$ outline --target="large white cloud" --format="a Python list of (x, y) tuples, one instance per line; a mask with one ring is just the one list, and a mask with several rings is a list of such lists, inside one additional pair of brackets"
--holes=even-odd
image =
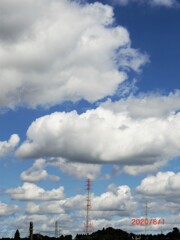
[[(115, 163), (133, 166), (142, 165), (140, 166), (154, 164), (153, 168), (156, 169), (164, 164), (166, 160), (176, 157), (180, 155), (180, 147), (179, 143), (180, 135), (180, 113), (170, 112), (164, 116), (158, 116), (138, 118), (133, 118), (128, 111), (116, 111), (102, 107), (98, 107), (97, 109), (88, 111), (82, 114), (78, 115), (75, 111), (67, 113), (61, 113), (57, 112), (40, 118), (32, 123), (27, 132), (27, 140), (20, 147), (17, 152), (18, 156), (23, 158), (40, 157), (46, 156), (51, 157), (61, 157), (73, 162), (94, 163)], [(126, 171), (132, 172), (134, 169), (129, 170), (126, 167)], [(158, 104), (157, 108), (162, 108)], [(140, 172), (144, 172), (142, 168)]]
[[(23, 1), (19, 0), (15, 0), (9, 8), (11, 2), (3, 0), (0, 4), (3, 13), (0, 18), (0, 29), (2, 32), (0, 39), (0, 107), (13, 107), (24, 104), (34, 108), (38, 105), (50, 106), (66, 100), (71, 100), (75, 101), (84, 98), (90, 101), (94, 101), (103, 97), (114, 93), (119, 84), (123, 82), (127, 77), (125, 71), (127, 67), (139, 72), (140, 67), (148, 61), (148, 57), (136, 50), (131, 48), (131, 43), (128, 31), (121, 26), (113, 27), (113, 11), (110, 6), (99, 3), (81, 5), (72, 1), (66, 0), (59, 1), (51, 0), (39, 0), (35, 1), (27, 0)], [(125, 70), (119, 71), (120, 67)]]
[(12, 152), (18, 144), (20, 140), (19, 136), (17, 134), (13, 134), (8, 141), (0, 141), (0, 157), (4, 156)]
[(60, 187), (56, 189), (48, 190), (47, 191), (40, 187), (32, 183), (28, 183), (26, 182), (20, 187), (9, 189), (6, 190), (6, 193), (9, 194), (12, 199), (20, 200), (24, 201), (29, 200), (39, 200), (48, 201), (55, 200), (59, 200), (64, 198), (64, 189), (61, 185)]
[(180, 179), (180, 173), (175, 173), (170, 171), (168, 172), (158, 172), (157, 175), (153, 176), (149, 176), (142, 180), (141, 184), (136, 188), (136, 190), (139, 194), (143, 195), (143, 197), (148, 199), (149, 198), (164, 199), (169, 202), (180, 202), (180, 183), (179, 185)]

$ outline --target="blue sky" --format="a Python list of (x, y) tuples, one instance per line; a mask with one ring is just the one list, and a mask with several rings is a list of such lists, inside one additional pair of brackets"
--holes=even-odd
[(180, 68), (180, 32), (179, 28), (180, 16), (179, 1), (169, 0), (151, 0), (147, 1), (133, 0), (96, 1), (42, 0), (16, 0), (12, 2), (7, 0), (0, 3), (0, 127), (0, 187), (1, 191), (0, 208), (1, 227), (0, 236), (13, 236), (16, 229), (20, 230), (21, 235), (28, 235), (28, 223), (33, 220), (35, 231), (44, 234), (54, 235), (55, 221), (59, 221), (59, 227), (62, 234), (75, 234), (84, 232), (86, 193), (84, 180), (88, 177), (92, 179), (92, 202), (91, 219), (95, 230), (110, 226), (133, 232), (144, 233), (144, 226), (131, 225), (131, 219), (143, 217), (145, 212), (145, 205), (147, 201), (149, 218), (165, 218), (165, 225), (148, 225), (148, 232), (170, 231), (174, 226), (179, 227), (180, 179), (179, 159), (180, 155), (180, 92), (179, 88)]

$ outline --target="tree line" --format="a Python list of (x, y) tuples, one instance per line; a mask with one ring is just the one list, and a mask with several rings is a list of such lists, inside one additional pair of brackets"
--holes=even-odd
[[(57, 238), (54, 237), (44, 236), (40, 234), (33, 234), (33, 240), (134, 240), (138, 239), (145, 240), (180, 240), (180, 232), (178, 228), (174, 227), (172, 231), (166, 234), (160, 234), (154, 235), (150, 234), (146, 235), (145, 234), (137, 235), (133, 233), (127, 233), (127, 232), (120, 229), (114, 229), (110, 227), (108, 228), (104, 228), (93, 233), (88, 235), (86, 234), (77, 234), (73, 239), (72, 235), (62, 235)], [(29, 240), (29, 237), (25, 238), (21, 238), (19, 230), (17, 229), (14, 235), (14, 238), (1, 238), (1, 240)]]

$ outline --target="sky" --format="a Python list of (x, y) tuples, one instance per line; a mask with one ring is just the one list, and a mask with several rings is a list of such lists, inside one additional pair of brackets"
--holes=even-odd
[(119, 228), (129, 232), (144, 233), (146, 227), (132, 224), (132, 219), (144, 218), (147, 212), (148, 219), (164, 219), (165, 224), (149, 224), (146, 229), (147, 233), (169, 232), (175, 227), (180, 227), (180, 164), (180, 46), (180, 2), (175, 0), (103, 0), (95, 1), (81, 0), (77, 1), (65, 0), (0, 0), (0, 194), (0, 237), (13, 237), (17, 228), (22, 236), (29, 236), (29, 221), (34, 222), (34, 232), (54, 236), (56, 220), (58, 221), (60, 234), (72, 234), (83, 233), (86, 216), (86, 179), (91, 178), (91, 207), (90, 216), (94, 231), (108, 227)]

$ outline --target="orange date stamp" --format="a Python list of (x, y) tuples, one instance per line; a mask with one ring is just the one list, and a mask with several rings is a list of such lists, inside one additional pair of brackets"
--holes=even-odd
[(165, 222), (164, 218), (133, 218), (131, 224), (134, 225), (155, 225), (164, 224)]

